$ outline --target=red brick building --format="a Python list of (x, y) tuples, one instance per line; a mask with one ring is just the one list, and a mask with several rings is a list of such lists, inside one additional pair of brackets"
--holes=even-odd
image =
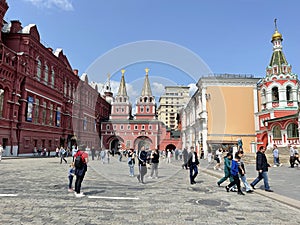
[(82, 81), (78, 75), (78, 71), (72, 69), (70, 64), (62, 49), (53, 50), (52, 48), (45, 47), (40, 41), (40, 36), (37, 27), (33, 24), (23, 27), (19, 21), (12, 21), (8, 23), (3, 20), (5, 14), (8, 8), (8, 6), (5, 0), (0, 0), (0, 20), (2, 23), (2, 31), (0, 37), (0, 142), (5, 148), (5, 154), (21, 155), (26, 154), (31, 154), (34, 147), (41, 148), (45, 147), (51, 151), (55, 150), (56, 146), (62, 146), (66, 147), (76, 143), (93, 146), (99, 146), (99, 128), (98, 124), (100, 120), (107, 118), (110, 112), (110, 104), (105, 101), (99, 94), (97, 88), (92, 87), (88, 84), (87, 75)]

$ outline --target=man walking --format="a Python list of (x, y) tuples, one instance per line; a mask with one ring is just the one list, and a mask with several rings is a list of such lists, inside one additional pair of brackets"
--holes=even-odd
[(294, 168), (295, 160), (295, 152), (294, 147), (291, 146), (291, 144), (288, 144), (288, 146), (290, 154), (290, 161), (289, 159), (290, 163), (290, 168)]
[(146, 164), (147, 160), (147, 151), (146, 153), (145, 148), (146, 147), (142, 146), (140, 151), (138, 155), (139, 167), (139, 175), (137, 177), (138, 181), (140, 182), (138, 183), (145, 184), (144, 181), (144, 176), (145, 176), (147, 172), (147, 168)]
[(269, 192), (273, 192), (273, 190), (271, 190), (268, 181), (268, 167), (270, 167), (270, 166), (267, 161), (267, 159), (265, 155), (266, 148), (264, 146), (260, 146), (259, 150), (257, 151), (256, 158), (256, 169), (258, 172), (258, 177), (250, 184), (254, 190), (256, 184), (263, 179), (264, 181), (264, 185), (265, 191)]
[(191, 185), (196, 184), (195, 179), (198, 173), (198, 168), (199, 162), (197, 154), (194, 150), (194, 147), (191, 147), (190, 149), (190, 153), (188, 155), (188, 160), (187, 164), (190, 170), (190, 183), (193, 184)]

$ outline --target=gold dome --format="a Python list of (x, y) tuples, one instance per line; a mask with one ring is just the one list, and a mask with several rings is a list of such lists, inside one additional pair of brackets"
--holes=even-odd
[(272, 36), (272, 40), (278, 39), (282, 39), (282, 37), (281, 33), (279, 33), (276, 29), (275, 32)]

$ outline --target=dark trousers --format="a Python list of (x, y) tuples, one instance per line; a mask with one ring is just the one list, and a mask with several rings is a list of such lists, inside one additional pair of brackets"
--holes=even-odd
[(71, 174), (69, 177), (69, 189), (72, 189), (73, 177)]
[(290, 165), (293, 169), (295, 162), (295, 157), (294, 156), (290, 156)]
[(60, 162), (61, 164), (63, 159), (65, 163), (67, 163), (67, 159), (66, 161), (65, 156), (62, 155), (61, 158)]
[(228, 186), (228, 188), (230, 188), (235, 185), (237, 185), (238, 192), (241, 192), (240, 180), (238, 174), (236, 175), (232, 175), (233, 180)]
[(84, 174), (83, 176), (78, 176), (77, 174), (75, 184), (75, 191), (78, 195), (80, 193), (81, 187), (82, 182), (84, 178)]
[(196, 177), (198, 173), (198, 168), (196, 164), (192, 164), (190, 167), (190, 182), (192, 183), (196, 181), (194, 180)]
[(138, 178), (140, 182), (144, 183), (144, 176), (145, 176), (147, 172), (147, 168), (146, 165), (139, 165), (139, 173)]

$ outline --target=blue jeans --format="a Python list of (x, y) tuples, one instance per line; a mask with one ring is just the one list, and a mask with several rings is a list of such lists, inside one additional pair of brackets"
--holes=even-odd
[(190, 167), (190, 181), (191, 183), (195, 181), (194, 180), (196, 177), (198, 173), (198, 168), (196, 164), (192, 164)]
[(246, 189), (246, 191), (252, 190), (251, 189), (247, 181), (246, 175), (241, 176), (240, 174), (240, 177)]
[(265, 190), (269, 190), (270, 188), (268, 181), (268, 172), (266, 171), (261, 172), (263, 173), (258, 173), (258, 177), (250, 184), (253, 186), (254, 186), (260, 181), (263, 179), (264, 181), (264, 186)]
[(130, 164), (132, 165), (129, 165), (129, 168), (130, 176), (134, 176), (134, 164)]

